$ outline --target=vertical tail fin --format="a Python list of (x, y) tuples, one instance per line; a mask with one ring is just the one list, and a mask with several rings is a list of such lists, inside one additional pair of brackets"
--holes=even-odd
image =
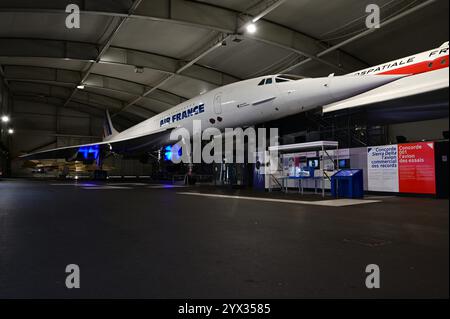
[(108, 139), (110, 139), (120, 133), (118, 131), (114, 129), (109, 112), (107, 109), (105, 112), (105, 120), (103, 128), (103, 136), (105, 140)]

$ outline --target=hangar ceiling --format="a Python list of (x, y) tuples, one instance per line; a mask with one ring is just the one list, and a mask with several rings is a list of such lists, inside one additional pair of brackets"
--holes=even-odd
[[(448, 0), (370, 0), (381, 7), (382, 20), (389, 23), (375, 32), (369, 33), (365, 26), (365, 2), (358, 0), (329, 1), (325, 0), (197, 0), (39, 0), (0, 0), (0, 67), (14, 101), (18, 100), (43, 103), (100, 117), (103, 109), (109, 109), (119, 127), (128, 127), (184, 101), (214, 88), (243, 79), (285, 71), (306, 76), (326, 76), (331, 73), (342, 74), (410, 54), (436, 47), (448, 39)], [(66, 5), (78, 4), (82, 12), (80, 29), (65, 28)], [(259, 17), (256, 34), (247, 34), (243, 28), (254, 17)], [(81, 83), (85, 89), (76, 89)]]

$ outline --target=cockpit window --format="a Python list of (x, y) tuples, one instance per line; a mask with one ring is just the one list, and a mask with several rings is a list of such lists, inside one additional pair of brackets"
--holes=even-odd
[(274, 79), (275, 79), (275, 83), (284, 83), (293, 81), (297, 81), (302, 80), (307, 78), (302, 76), (297, 75), (281, 74), (273, 78), (268, 78), (262, 79), (258, 86), (269, 85), (274, 83)]
[(267, 78), (265, 79), (264, 79), (257, 85), (260, 86), (273, 84), (273, 79), (271, 78)]

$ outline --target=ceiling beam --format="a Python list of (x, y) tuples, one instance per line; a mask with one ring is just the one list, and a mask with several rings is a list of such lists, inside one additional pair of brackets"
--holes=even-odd
[[(348, 39), (330, 47), (316, 54), (316, 56), (321, 58), (353, 42), (363, 38), (379, 30), (378, 29), (372, 28), (358, 34)], [(436, 2), (438, 0), (428, 0), (409, 9), (382, 22), (379, 27), (382, 28), (403, 18)], [(313, 61), (311, 57), (304, 60), (280, 71), (279, 73), (286, 73), (291, 71), (297, 68)]]
[[(72, 82), (50, 81), (45, 79), (33, 78), (28, 77), (18, 78), (11, 77), (7, 79), (12, 82), (18, 82), (31, 83), (42, 84), (61, 87), (66, 88), (73, 88), (76, 84)], [(87, 91), (79, 91), (79, 93), (86, 92), (90, 95), (95, 97), (96, 96), (109, 99), (116, 100), (122, 104), (126, 101), (124, 100), (118, 100), (109, 96), (110, 95), (97, 93), (90, 89), (99, 90), (120, 94), (128, 94), (128, 92), (115, 89), (108, 86), (98, 86), (94, 84), (86, 86)], [(159, 113), (148, 108), (140, 105), (136, 105), (136, 107), (147, 113), (149, 117), (153, 116)], [(157, 102), (161, 104), (167, 105), (167, 110), (172, 106), (163, 101), (159, 101), (151, 99), (149, 100)], [(148, 117), (144, 117), (146, 120)], [(105, 109), (107, 106), (105, 104)], [(130, 113), (134, 114), (133, 112)]]
[[(172, 80), (175, 76), (181, 74), (193, 66), (197, 63), (202, 59), (224, 45), (232, 36), (230, 33), (222, 32), (218, 35), (218, 39), (215, 39), (212, 44), (210, 43), (208, 44), (193, 57), (192, 56), (191, 60), (177, 70), (175, 73), (171, 74), (164, 79), (160, 81), (157, 85), (152, 88), (144, 93), (143, 96), (137, 98), (131, 101), (123, 108), (117, 114), (123, 111), (137, 103), (150, 94)], [(261, 19), (268, 14), (274, 10), (286, 0), (277, 0), (268, 7), (257, 13), (257, 18), (254, 19), (255, 22)], [(169, 3), (172, 5), (172, 2)]]
[[(77, 95), (72, 97), (73, 100), (82, 101), (83, 103), (99, 105), (105, 109), (109, 109), (114, 112), (114, 108), (119, 110), (124, 103), (124, 101), (115, 99), (110, 97), (110, 96), (92, 92), (88, 91), (82, 91), (80, 90)], [(56, 88), (59, 90), (52, 90), (57, 92), (59, 97), (65, 96), (66, 100), (68, 95), (73, 87), (73, 85), (68, 86), (67, 83), (56, 82), (36, 79), (23, 78), (11, 78), (10, 80), (16, 88), (19, 83), (34, 85), (43, 85), (48, 87), (52, 92), (51, 88)], [(141, 106), (136, 106), (149, 114), (146, 116), (132, 112), (128, 112), (128, 114), (139, 117), (140, 121), (147, 119), (152, 116), (156, 114), (150, 110)], [(21, 92), (27, 92), (32, 93), (36, 95), (41, 95), (41, 92), (27, 91), (27, 88), (20, 88)], [(19, 89), (14, 88), (14, 92)]]
[[(187, 62), (170, 57), (152, 53), (117, 47), (111, 47), (103, 57), (99, 63), (104, 64), (108, 63), (122, 65), (138, 66), (157, 71), (170, 75), (176, 73), (177, 70)], [(196, 64), (191, 66), (189, 70), (184, 70), (183, 75), (184, 78), (200, 81), (217, 86), (221, 86), (242, 80), (240, 78), (209, 68)]]
[(124, 111), (134, 105), (160, 88), (178, 75), (187, 70), (204, 57), (211, 53), (217, 49), (223, 46), (224, 42), (225, 42), (231, 37), (226, 35), (221, 37), (217, 40), (211, 45), (209, 45), (199, 53), (190, 61), (178, 69), (175, 73), (171, 74), (154, 86), (145, 92), (143, 95), (136, 98), (131, 101), (125, 106), (114, 115), (116, 115)]
[(262, 1), (255, 6), (249, 9), (248, 10), (248, 11), (252, 10), (259, 10), (259, 13), (257, 13), (252, 17), (251, 22), (254, 23), (258, 22), (260, 20), (270, 13), (275, 10), (285, 2), (288, 0), (265, 0), (267, 1)]
[[(142, 0), (134, 0), (130, 8), (126, 17), (121, 18), (120, 22), (114, 29), (106, 41), (103, 45), (94, 62), (91, 62), (89, 67), (83, 76), (79, 84), (78, 85), (82, 85), (84, 81), (88, 78), (92, 71), (96, 63), (100, 61), (102, 57), (109, 48), (113, 42), (115, 38), (125, 24), (129, 18), (137, 9), (142, 2)], [(77, 85), (67, 100), (65, 101), (64, 106), (67, 105), (74, 96), (78, 89)]]
[[(27, 96), (37, 99), (44, 103), (57, 100), (60, 102), (64, 102), (70, 93), (70, 89), (65, 87), (42, 83), (20, 82), (11, 82), (11, 88), (15, 98), (18, 96), (26, 97)], [(82, 106), (81, 110), (88, 107), (92, 110), (98, 111), (102, 118), (104, 116), (104, 112), (111, 104), (106, 105), (105, 101), (109, 101), (105, 97), (94, 94), (90, 96), (75, 97), (71, 103), (66, 106), (70, 105), (75, 107), (78, 106)], [(133, 113), (123, 113), (120, 117), (129, 121), (134, 125), (142, 121), (144, 118)], [(119, 106), (115, 107), (119, 109)]]
[[(323, 49), (323, 45), (316, 39), (301, 32), (273, 22), (262, 19), (281, 5), (286, 1), (267, 0), (258, 3), (247, 11), (253, 11), (249, 14), (243, 13), (213, 4), (203, 2), (196, 0), (182, 1), (184, 0), (178, 0), (180, 6), (185, 5), (185, 2), (190, 2), (198, 6), (206, 6), (214, 10), (217, 15), (223, 15), (225, 10), (236, 22), (234, 31), (224, 31), (228, 33), (234, 33), (245, 39), (252, 39), (258, 41), (293, 52), (303, 57), (310, 58), (319, 63), (327, 66), (335, 70), (342, 72), (367, 66), (368, 65), (345, 52), (339, 52), (335, 56), (324, 59), (316, 56), (316, 53)], [(258, 23), (258, 32), (252, 35), (245, 31), (245, 26), (251, 22)], [(187, 19), (183, 16), (177, 22), (182, 23)], [(194, 23), (200, 23), (198, 17), (193, 17)], [(175, 19), (172, 15), (171, 20)]]
[[(181, 24), (222, 32), (230, 35), (236, 34), (246, 21), (242, 21), (242, 13), (237, 11), (198, 1), (174, 0), (155, 0), (142, 2), (138, 9), (130, 15), (120, 10), (115, 10), (108, 6), (109, 1), (113, 7), (115, 1), (111, 0), (102, 2), (103, 6), (94, 4), (95, 0), (86, 0), (82, 9), (82, 14), (110, 16), (132, 19), (139, 19)], [(321, 43), (317, 40), (296, 30), (262, 19), (258, 21), (259, 31), (254, 35), (242, 34), (242, 37), (256, 40), (294, 52), (342, 72), (348, 72), (367, 67), (365, 63), (342, 51), (338, 50), (326, 57), (321, 58), (316, 55), (325, 49)], [(12, 8), (5, 5), (0, 7), (0, 11), (9, 12), (64, 13), (64, 3), (50, 7), (41, 7), (36, 3), (36, 9), (31, 9), (17, 5)], [(208, 12), (199, 16), (198, 12)], [(255, 18), (259, 14), (254, 14)]]
[[(65, 41), (61, 41), (42, 39), (20, 39), (0, 38), (0, 57), (11, 58), (31, 58), (27, 63), (33, 63), (38, 67), (40, 61), (34, 58), (44, 58), (87, 63), (94, 61), (98, 46), (94, 44)], [(99, 63), (102, 64), (110, 64), (122, 66), (140, 67), (161, 73), (165, 75), (172, 75), (182, 66), (184, 62), (177, 59), (152, 53), (122, 48), (116, 47), (110, 47), (104, 54)], [(201, 66), (196, 64), (183, 72), (183, 75), (177, 75), (190, 80), (200, 81), (210, 86), (221, 86), (241, 80), (241, 79), (213, 69)]]
[(56, 58), (68, 60), (77, 60), (89, 63), (94, 62), (100, 49), (98, 45), (90, 43), (48, 39), (26, 38), (14, 38), (2, 37), (0, 40), (0, 56), (7, 57), (29, 57), (36, 58), (41, 57)]
[(4, 69), (3, 65), (1, 63), (0, 65), (0, 76), (7, 90), (10, 91), (9, 84), (9, 83), (5, 76)]
[[(17, 66), (9, 65), (5, 67), (5, 79), (18, 82), (30, 82), (56, 85), (71, 88), (76, 86), (82, 73), (76, 71), (52, 68), (27, 66)], [(124, 95), (139, 96), (149, 88), (138, 83), (96, 74), (92, 74), (85, 83), (87, 89), (91, 88)], [(174, 95), (166, 94), (160, 97), (154, 96), (146, 98), (149, 100), (164, 106), (168, 109), (175, 105), (181, 103), (180, 98)], [(158, 112), (149, 108), (138, 105), (136, 107), (141, 108), (152, 115), (156, 115)], [(119, 100), (122, 104), (126, 100)], [(107, 95), (103, 96), (111, 98)], [(79, 91), (81, 94), (83, 91)]]
[[(104, 119), (104, 110), (91, 105), (88, 105), (78, 102), (73, 101), (67, 106), (63, 108), (86, 114), (98, 119)], [(43, 103), (57, 107), (62, 107), (60, 103), (65, 100), (57, 97), (49, 96), (43, 97), (31, 96), (27, 94), (17, 94), (14, 99), (18, 101), (23, 101), (33, 103)], [(122, 127), (129, 127), (136, 124), (135, 122), (125, 117), (119, 117), (114, 122)]]

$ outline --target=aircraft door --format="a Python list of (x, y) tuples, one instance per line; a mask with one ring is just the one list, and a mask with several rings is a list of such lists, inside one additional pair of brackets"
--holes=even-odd
[(222, 93), (218, 93), (214, 98), (214, 110), (217, 115), (220, 115), (222, 112)]

